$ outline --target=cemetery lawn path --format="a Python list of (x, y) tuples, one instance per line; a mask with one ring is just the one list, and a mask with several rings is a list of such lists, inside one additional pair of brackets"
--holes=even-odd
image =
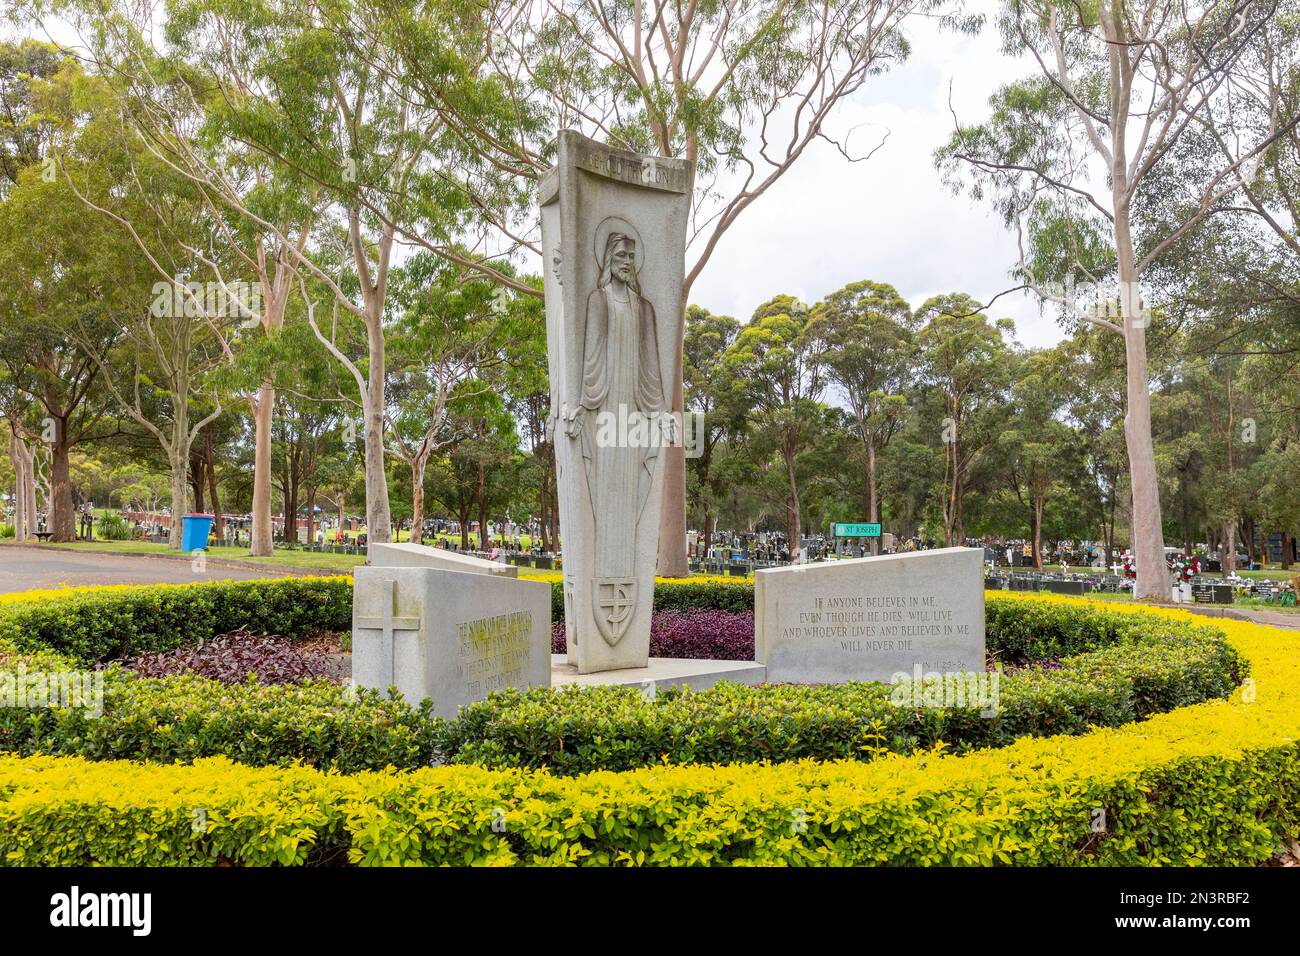
[(33, 547), (11, 544), (0, 547), (0, 594), (50, 588), (118, 584), (192, 583), (221, 580), (246, 580), (285, 576), (294, 572), (276, 568), (225, 566), (219, 561), (209, 561), (203, 573), (194, 570), (191, 561), (180, 557), (164, 557), (145, 554), (109, 553), (58, 547)]

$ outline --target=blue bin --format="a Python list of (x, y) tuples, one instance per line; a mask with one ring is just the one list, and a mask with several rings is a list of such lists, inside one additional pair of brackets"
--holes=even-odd
[(210, 528), (214, 517), (207, 514), (188, 514), (183, 517), (182, 536), (182, 552), (189, 553), (196, 550), (206, 550)]

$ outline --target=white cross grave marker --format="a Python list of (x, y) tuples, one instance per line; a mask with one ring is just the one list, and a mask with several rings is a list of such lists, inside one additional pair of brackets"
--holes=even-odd
[(396, 616), (397, 596), (397, 580), (389, 581), (390, 589), (390, 598), (385, 601), (382, 616), (358, 618), (355, 625), (360, 628), (381, 630), (381, 673), (386, 674), (388, 684), (395, 683), (394, 646), (396, 632), (400, 630), (409, 631), (418, 631), (420, 627), (420, 617)]

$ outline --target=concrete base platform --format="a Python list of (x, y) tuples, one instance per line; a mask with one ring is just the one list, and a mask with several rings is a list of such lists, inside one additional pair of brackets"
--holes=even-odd
[(579, 675), (577, 668), (567, 662), (567, 654), (552, 654), (551, 685), (556, 688), (571, 686), (628, 686), (641, 687), (652, 681), (657, 687), (679, 686), (701, 691), (724, 679), (750, 685), (766, 682), (766, 666), (755, 662), (699, 659), (650, 658), (647, 668), (629, 668)]

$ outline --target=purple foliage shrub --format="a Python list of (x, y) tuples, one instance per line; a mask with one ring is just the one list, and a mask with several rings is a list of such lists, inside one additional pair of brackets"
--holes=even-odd
[[(755, 651), (753, 611), (734, 612), (708, 609), (658, 610), (653, 613), (651, 624), (650, 655), (655, 657), (753, 661)], [(561, 620), (552, 624), (552, 653), (565, 653), (565, 623)]]
[(294, 649), (291, 642), (282, 638), (252, 635), (245, 633), (231, 633), (189, 646), (167, 651), (146, 653), (123, 662), (126, 667), (146, 677), (164, 677), (188, 672), (226, 683), (239, 683), (252, 676), (262, 684), (289, 684), (312, 678), (326, 678), (328, 674), (324, 658), (318, 654), (302, 653)]

